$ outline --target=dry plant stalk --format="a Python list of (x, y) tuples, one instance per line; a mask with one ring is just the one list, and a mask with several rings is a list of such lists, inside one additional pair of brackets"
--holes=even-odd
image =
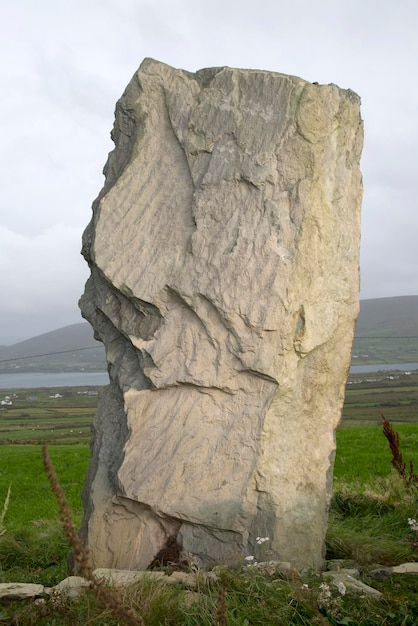
[(226, 590), (224, 584), (221, 584), (219, 589), (217, 601), (216, 626), (226, 626), (227, 622), (226, 621), (227, 603), (226, 598)]
[(409, 463), (409, 474), (406, 470), (406, 465), (401, 450), (400, 450), (399, 435), (393, 428), (389, 420), (388, 421), (381, 412), (381, 418), (383, 422), (383, 433), (387, 440), (392, 454), (392, 459), (391, 461), (392, 465), (396, 470), (398, 474), (402, 479), (406, 487), (409, 488), (413, 486), (418, 488), (418, 476), (414, 471), (414, 465), (411, 459)]
[(6, 528), (3, 525), (4, 519), (9, 505), (11, 489), (11, 485), (10, 483), (6, 497), (4, 502), (2, 511), (0, 515), (0, 536), (4, 534), (6, 532)]
[(143, 619), (134, 613), (133, 609), (126, 609), (123, 605), (121, 600), (115, 592), (109, 590), (103, 586), (103, 582), (95, 577), (89, 564), (88, 551), (79, 537), (73, 522), (73, 517), (71, 509), (68, 503), (50, 458), (47, 445), (42, 446), (42, 456), (44, 467), (51, 485), (52, 490), (58, 502), (60, 514), (60, 519), (63, 526), (64, 532), (73, 550), (80, 574), (89, 582), (98, 599), (99, 603), (113, 613), (116, 617), (120, 619), (129, 626), (145, 626)]

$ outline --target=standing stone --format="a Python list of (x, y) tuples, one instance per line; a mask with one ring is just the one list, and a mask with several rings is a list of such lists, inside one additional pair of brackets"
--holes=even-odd
[(95, 567), (143, 569), (153, 563), (187, 557), (203, 567), (215, 562), (240, 563), (248, 555), (291, 562), (293, 568), (322, 566), (335, 448), (335, 429), (340, 419), (355, 323), (359, 305), (359, 251), (362, 184), (359, 163), (363, 138), (359, 96), (334, 85), (319, 85), (291, 76), (263, 71), (216, 68), (189, 73), (146, 58), (117, 104), (112, 137), (116, 145), (105, 166), (105, 184), (93, 206), (93, 219), (84, 234), (83, 252), (92, 272), (79, 306), (106, 347), (110, 384), (102, 393), (95, 420), (91, 464), (84, 492), (85, 513), (81, 533), (88, 544)]

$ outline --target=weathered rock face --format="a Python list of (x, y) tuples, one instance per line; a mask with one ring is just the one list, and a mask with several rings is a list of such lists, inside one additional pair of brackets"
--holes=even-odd
[[(143, 569), (159, 554), (184, 554), (203, 566), (215, 561), (234, 563), (248, 555), (290, 561), (294, 567), (322, 565), (335, 445), (334, 432), (340, 418), (355, 322), (358, 313), (360, 214), (362, 187), (359, 163), (363, 137), (358, 95), (331, 85), (318, 85), (279, 73), (225, 68), (207, 69), (192, 74), (146, 59), (118, 102), (113, 136), (116, 146), (105, 167), (106, 183), (93, 207), (93, 218), (84, 235), (84, 253), (92, 272), (79, 306), (106, 347), (111, 383), (102, 394), (96, 417), (92, 461), (84, 493), (85, 511), (82, 533), (89, 546), (95, 566)], [(256, 541), (259, 536), (270, 538), (261, 545)]]

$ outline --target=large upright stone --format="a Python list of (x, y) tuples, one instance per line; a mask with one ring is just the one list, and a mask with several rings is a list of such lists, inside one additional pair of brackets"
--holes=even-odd
[[(331, 85), (319, 85), (279, 73), (225, 68), (205, 69), (193, 74), (146, 59), (117, 104), (113, 139), (116, 145), (107, 162), (105, 186), (93, 206), (93, 218), (84, 235), (84, 254), (92, 270), (80, 307), (106, 348), (111, 383), (102, 394), (96, 417), (91, 466), (84, 492), (85, 514), (82, 529), (96, 567), (145, 569), (154, 559), (187, 556), (203, 566), (213, 562), (237, 563), (249, 554), (291, 562), (294, 567), (322, 565), (335, 447), (335, 430), (340, 418), (355, 322), (358, 312), (360, 215), (362, 186), (359, 162), (363, 137), (358, 95)], [(260, 535), (270, 541), (258, 544)]]

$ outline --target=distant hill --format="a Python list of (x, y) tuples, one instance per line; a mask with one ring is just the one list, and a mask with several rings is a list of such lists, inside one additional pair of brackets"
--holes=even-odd
[[(418, 362), (418, 296), (397, 297), (362, 300), (356, 330), (356, 337), (354, 343), (352, 365), (375, 363), (393, 363)], [(91, 326), (83, 321), (32, 338), (10, 346), (0, 346), (0, 373), (20, 372), (106, 371), (107, 367), (103, 345), (95, 340)]]
[(0, 373), (21, 372), (43, 372), (106, 371), (107, 367), (104, 348), (102, 344), (94, 339), (92, 327), (86, 322), (82, 322), (45, 333), (10, 346), (0, 346)]
[(398, 363), (418, 363), (418, 296), (397, 297), (361, 300), (360, 313), (356, 328), (352, 362), (353, 365), (367, 364)]
[(394, 335), (398, 336), (403, 335), (418, 335), (418, 296), (403, 296), (401, 297), (394, 297), (374, 299), (362, 300), (361, 303), (360, 313), (356, 328), (356, 335)]

